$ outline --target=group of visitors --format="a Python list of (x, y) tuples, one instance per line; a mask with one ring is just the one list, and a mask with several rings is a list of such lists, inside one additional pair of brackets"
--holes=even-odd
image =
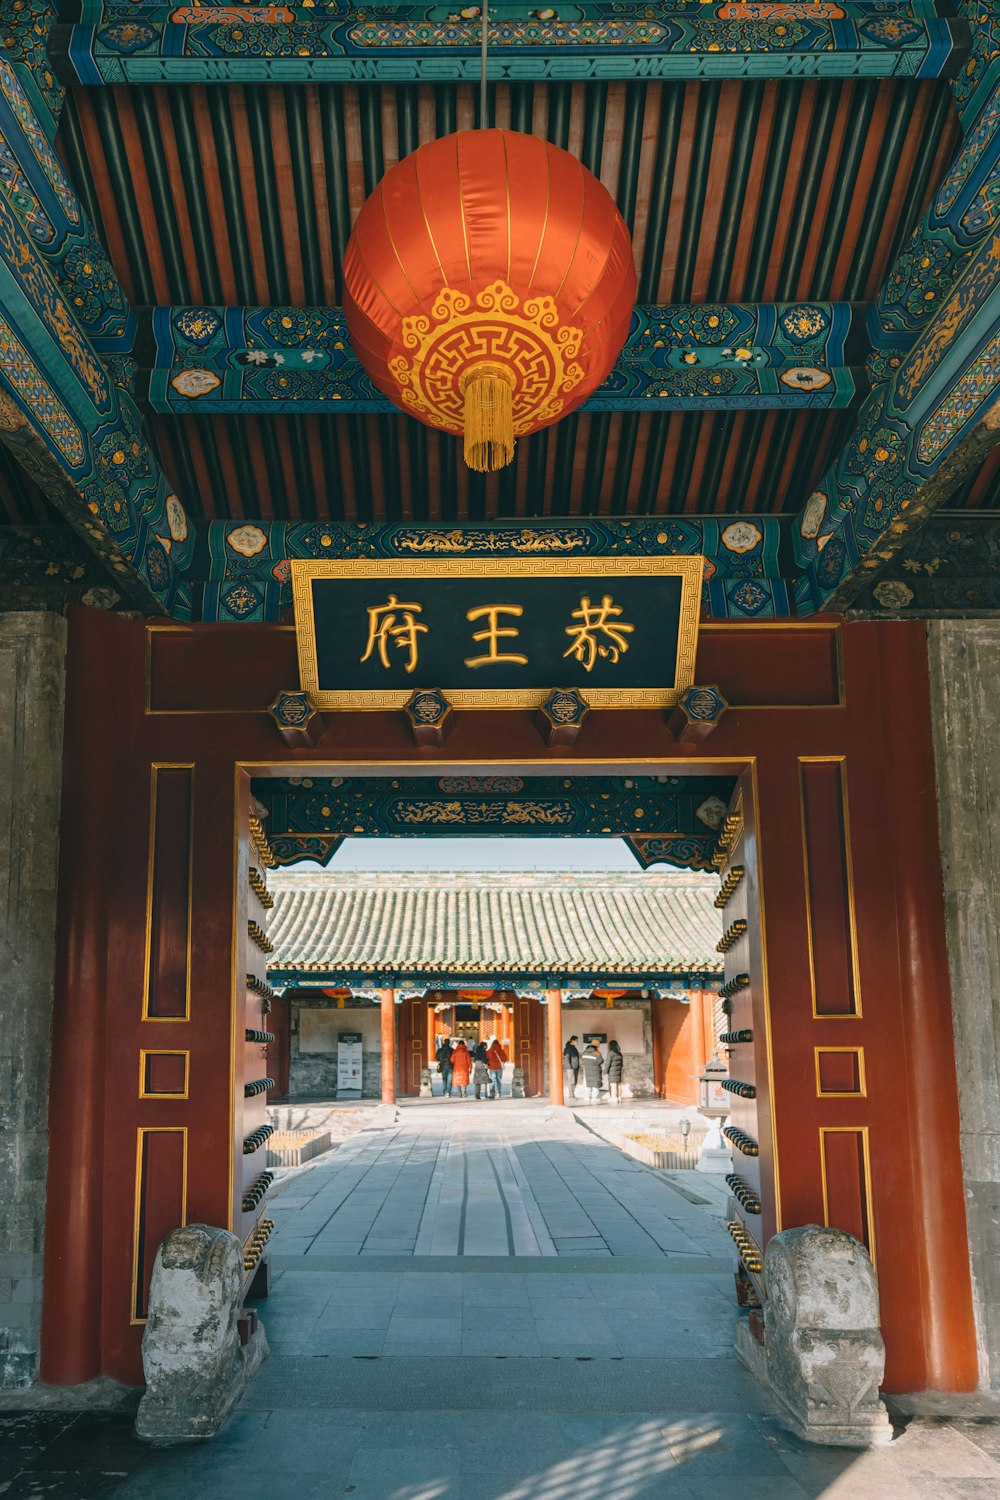
[(571, 1095), (575, 1096), (582, 1070), (584, 1084), (589, 1102), (596, 1103), (600, 1101), (603, 1079), (606, 1072), (611, 1104), (620, 1104), (622, 1100), (622, 1087), (624, 1060), (620, 1046), (615, 1039), (608, 1040), (606, 1056), (602, 1051), (601, 1046), (593, 1039), (588, 1042), (581, 1054), (577, 1046), (578, 1036), (572, 1035), (563, 1049), (565, 1070), (572, 1080)]
[[(470, 1085), (476, 1100), (483, 1098), (500, 1099), (503, 1066), (508, 1061), (506, 1052), (496, 1035), (468, 1046), (464, 1038), (441, 1037), (435, 1056), (438, 1064), (445, 1097), (470, 1098)], [(621, 1104), (624, 1060), (619, 1043), (612, 1038), (603, 1046), (595, 1039), (589, 1040), (581, 1053), (577, 1045), (578, 1037), (572, 1034), (563, 1049), (564, 1066), (571, 1083), (570, 1096), (575, 1096), (581, 1077), (590, 1103), (600, 1102), (603, 1083), (606, 1077), (611, 1104)]]
[(507, 1053), (495, 1035), (485, 1040), (479, 1039), (471, 1051), (463, 1039), (442, 1038), (436, 1053), (436, 1060), (439, 1066), (445, 1097), (469, 1097), (469, 1087), (471, 1078), (475, 1099), (486, 1098), (500, 1099), (503, 1067), (507, 1060)]

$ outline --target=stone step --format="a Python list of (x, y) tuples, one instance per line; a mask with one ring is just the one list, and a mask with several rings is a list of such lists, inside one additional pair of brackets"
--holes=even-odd
[(731, 1275), (734, 1263), (733, 1252), (718, 1256), (674, 1253), (669, 1256), (648, 1257), (614, 1256), (604, 1260), (585, 1258), (541, 1256), (506, 1256), (500, 1257), (391, 1254), (372, 1259), (353, 1255), (283, 1255), (277, 1248), (271, 1255), (272, 1269), (306, 1274), (343, 1273), (369, 1275), (373, 1273), (440, 1274), (450, 1272), (468, 1274), (485, 1273), (492, 1275), (560, 1275), (573, 1278), (611, 1275), (619, 1279), (627, 1276), (678, 1277)]
[(773, 1399), (731, 1355), (712, 1358), (592, 1358), (571, 1356), (542, 1358), (456, 1356), (432, 1360), (407, 1356), (354, 1358), (271, 1355), (242, 1400), (244, 1409), (323, 1408), (410, 1411), (429, 1407), (448, 1412), (495, 1410), (499, 1412), (635, 1412), (637, 1405), (664, 1418), (669, 1412), (696, 1410), (709, 1403), (715, 1412), (770, 1413), (777, 1409)]

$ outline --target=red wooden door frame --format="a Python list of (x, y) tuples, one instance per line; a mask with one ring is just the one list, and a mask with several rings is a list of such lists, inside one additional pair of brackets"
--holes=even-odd
[(419, 1096), (421, 1070), (428, 1065), (427, 1004), (425, 995), (406, 996), (397, 1007), (398, 1065), (399, 1094), (412, 1097)]
[[(241, 1035), (247, 902), (245, 834), (234, 857), (234, 835), (250, 808), (251, 777), (443, 774), (589, 775), (747, 775), (754, 805), (745, 879), (758, 881), (768, 947), (750, 960), (758, 1119), (773, 1111), (776, 1222), (785, 1226), (840, 1218), (849, 1170), (864, 1188), (877, 1251), (888, 1389), (974, 1389), (977, 1379), (935, 793), (926, 643), (921, 622), (708, 623), (698, 639), (697, 681), (716, 682), (733, 707), (705, 747), (678, 746), (659, 711), (594, 712), (580, 743), (554, 759), (542, 746), (530, 712), (463, 712), (440, 756), (414, 746), (402, 714), (343, 714), (313, 752), (281, 746), (266, 705), (297, 679), (295, 633), (281, 626), (184, 626), (76, 609), (70, 611), (59, 912), (51, 1091), (52, 1138), (47, 1197), (42, 1365), (48, 1379), (68, 1384), (104, 1374), (132, 1384), (141, 1379), (140, 1330), (128, 1317), (136, 1222), (136, 1142), (152, 1131), (187, 1130), (186, 1218), (243, 1229), (237, 1194), (246, 1164), (232, 1100)], [(191, 1019), (146, 1017), (142, 1008), (151, 816), (151, 770), (191, 767), (195, 815), (187, 882), (196, 918), (187, 955)], [(165, 1047), (190, 1053), (189, 1096), (142, 1096), (140, 1051)], [(517, 1053), (533, 1095), (542, 1089), (542, 1029), (519, 997)], [(846, 1091), (822, 1080), (844, 1052), (863, 1054), (867, 1087)], [(827, 992), (839, 950), (864, 1006), (838, 1010)], [(153, 845), (169, 880), (182, 880), (184, 850)], [(834, 874), (845, 869), (849, 900), (839, 900)]]
[(522, 1069), (524, 1076), (525, 1097), (536, 1097), (544, 1094), (544, 1027), (541, 1002), (537, 996), (519, 993), (515, 998), (514, 1019), (514, 1054), (515, 1066)]

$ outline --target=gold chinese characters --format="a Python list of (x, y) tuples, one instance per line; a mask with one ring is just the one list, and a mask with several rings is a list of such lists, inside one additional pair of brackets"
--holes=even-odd
[(600, 606), (592, 606), (588, 595), (581, 597), (579, 608), (573, 611), (571, 617), (581, 623), (566, 627), (565, 633), (574, 638), (569, 648), (563, 653), (564, 657), (574, 656), (589, 673), (599, 657), (615, 664), (628, 649), (629, 643), (625, 637), (634, 631), (634, 625), (617, 621), (623, 609), (615, 605), (610, 595), (604, 594)]
[[(572, 623), (563, 627), (563, 633), (571, 639), (561, 658), (572, 658), (589, 674), (600, 660), (615, 666), (628, 650), (636, 627), (621, 618), (623, 610), (608, 593), (596, 605), (586, 593), (569, 615)], [(384, 604), (367, 605), (367, 642), (360, 660), (362, 664), (374, 658), (387, 670), (390, 666), (390, 646), (394, 646), (404, 653), (404, 671), (412, 675), (420, 660), (420, 635), (430, 635), (430, 627), (417, 617), (423, 613), (423, 605), (415, 601), (402, 602), (391, 592)], [(482, 628), (471, 632), (471, 642), (484, 648), (479, 653), (463, 658), (468, 669), (497, 665), (527, 666), (530, 660), (523, 650), (510, 649), (507, 643), (522, 642), (519, 624), (525, 614), (523, 605), (493, 602), (467, 610), (464, 615), (470, 625), (481, 624)]]
[(520, 618), (523, 614), (523, 607), (516, 605), (486, 605), (466, 612), (466, 618), (472, 623), (484, 618), (487, 622), (486, 627), (472, 636), (473, 641), (487, 643), (487, 653), (464, 660), (468, 668), (477, 668), (484, 665), (502, 662), (527, 665), (528, 657), (520, 653), (502, 652), (498, 650), (500, 638), (516, 638), (519, 634), (517, 627), (500, 627), (498, 617), (503, 614)]
[(390, 593), (386, 605), (375, 605), (367, 607), (368, 623), (368, 638), (365, 652), (360, 659), (361, 663), (367, 661), (376, 649), (383, 668), (389, 668), (388, 645), (390, 641), (408, 654), (403, 669), (409, 674), (415, 670), (418, 660), (418, 633), (428, 633), (428, 627), (414, 618), (423, 610), (419, 603), (400, 603), (395, 594)]

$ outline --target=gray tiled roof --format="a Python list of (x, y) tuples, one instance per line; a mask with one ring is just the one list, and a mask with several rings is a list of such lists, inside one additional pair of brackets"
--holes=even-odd
[(268, 966), (281, 970), (373, 967), (425, 971), (499, 970), (536, 971), (722, 972), (723, 961), (715, 949), (722, 932), (721, 915), (712, 904), (719, 884), (713, 876), (641, 872), (634, 874), (465, 873), (458, 875), (350, 873), (301, 875), (272, 872), (267, 883), (276, 900), (267, 931), (276, 948)]

